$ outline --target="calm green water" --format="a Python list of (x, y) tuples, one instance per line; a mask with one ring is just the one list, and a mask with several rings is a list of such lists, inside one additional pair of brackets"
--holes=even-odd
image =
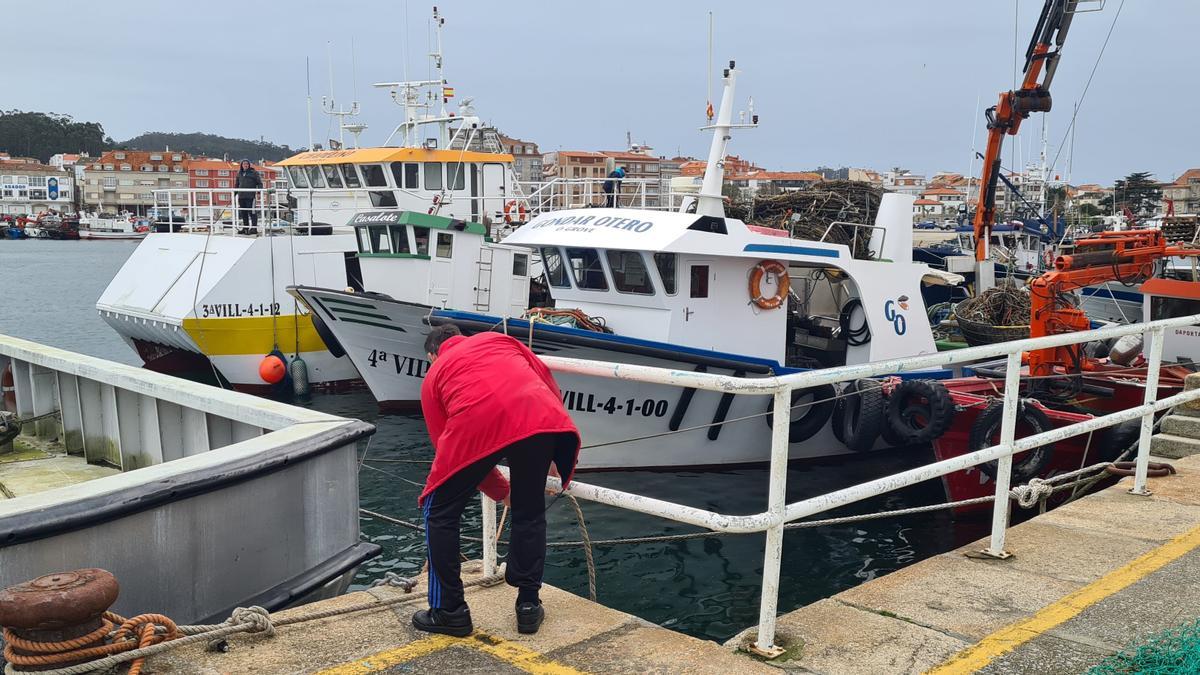
[[(701, 638), (722, 640), (756, 622), (764, 536), (742, 535), (660, 544), (596, 547), (598, 596), (601, 603)], [(0, 241), (0, 332), (116, 361), (138, 364), (136, 355), (99, 318), (93, 306), (108, 282), (137, 244), (133, 242)], [(780, 609), (790, 610), (978, 538), (987, 531), (984, 522), (954, 522), (946, 513), (789, 532), (785, 538)], [(416, 503), (432, 452), (420, 417), (381, 415), (366, 391), (342, 395), (316, 396), (311, 406), (330, 413), (361, 418), (377, 425), (359, 481), (363, 507), (411, 521), (420, 519)], [(722, 512), (747, 513), (762, 511), (766, 498), (767, 471), (755, 469), (704, 473), (674, 472), (615, 472), (584, 475), (581, 480)], [(851, 462), (798, 464), (789, 471), (789, 501), (847, 486), (931, 460), (929, 449), (886, 452)], [(391, 569), (405, 575), (419, 570), (423, 560), (423, 539), (418, 533), (368, 518), (362, 519), (362, 536), (383, 546), (383, 555), (363, 565), (356, 581), (363, 584)], [(600, 539), (684, 532), (692, 529), (654, 518), (584, 502), (590, 537)], [(587, 593), (585, 558), (579, 548), (554, 548), (548, 554), (546, 582), (583, 596)], [(943, 500), (941, 483), (931, 482), (842, 510), (839, 514), (899, 508)], [(579, 540), (578, 527), (570, 505), (561, 500), (548, 511), (550, 539), (564, 541)], [(479, 535), (478, 503), (468, 510), (463, 532)], [(465, 543), (464, 553), (477, 558), (478, 547)]]

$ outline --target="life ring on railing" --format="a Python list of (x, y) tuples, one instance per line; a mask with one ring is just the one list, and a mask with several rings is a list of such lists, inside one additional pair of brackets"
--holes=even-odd
[[(970, 427), (967, 449), (972, 452), (999, 444), (999, 437), (1003, 414), (1003, 401), (998, 401), (987, 407)], [(1050, 461), (1054, 450), (1054, 443), (1048, 443), (1013, 456), (1011, 483), (1017, 485), (1026, 483), (1040, 474)], [(1052, 430), (1053, 426), (1045, 412), (1027, 399), (1022, 399), (1018, 405), (1015, 434), (1016, 439)], [(998, 462), (994, 460), (980, 465), (979, 469), (992, 480), (996, 479)]]
[(518, 222), (525, 222), (527, 218), (527, 209), (524, 204), (515, 200), (510, 200), (505, 203), (503, 211), (504, 215), (504, 219), (506, 223), (510, 223), (514, 222), (512, 216), (514, 212), (517, 214)]
[[(780, 308), (787, 299), (790, 287), (790, 280), (787, 274), (787, 268), (781, 262), (774, 260), (764, 260), (755, 265), (750, 274), (749, 283), (749, 294), (752, 302), (759, 308), (768, 310)], [(777, 286), (775, 294), (771, 296), (762, 296), (762, 281), (768, 273), (774, 274), (777, 280)]]

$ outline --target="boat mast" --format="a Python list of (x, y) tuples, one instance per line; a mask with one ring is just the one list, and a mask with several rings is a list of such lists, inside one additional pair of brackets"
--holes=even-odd
[(700, 128), (704, 130), (713, 130), (713, 136), (701, 188), (696, 198), (696, 213), (723, 218), (725, 214), (723, 197), (721, 190), (724, 174), (724, 161), (731, 130), (735, 128), (753, 128), (757, 126), (758, 116), (752, 114), (750, 123), (732, 124), (733, 99), (738, 71), (735, 67), (735, 62), (731, 60), (728, 67), (723, 72), (723, 92), (716, 123)]

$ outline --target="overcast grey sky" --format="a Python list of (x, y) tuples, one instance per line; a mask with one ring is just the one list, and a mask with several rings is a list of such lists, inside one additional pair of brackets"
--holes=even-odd
[[(753, 96), (762, 128), (735, 134), (730, 151), (775, 170), (799, 170), (823, 165), (967, 172), (973, 143), (983, 149), (982, 109), (1013, 84), (1014, 38), (1023, 54), (1042, 0), (866, 0), (698, 2), (644, 0), (443, 2), (446, 75), (459, 96), (473, 96), (478, 113), (507, 133), (540, 143), (541, 149), (622, 149), (627, 130), (661, 154), (705, 155), (708, 137), (700, 132), (706, 99), (707, 11), (716, 12), (714, 67), (734, 57), (742, 70), (737, 99)], [(410, 77), (425, 76), (432, 1), (229, 2), (66, 1), (49, 13), (39, 2), (3, 2), (0, 12), (11, 45), (38, 43), (32, 50), (11, 50), (0, 83), (0, 108), (59, 112), (100, 123), (118, 141), (145, 131), (199, 131), (269, 140), (297, 147), (306, 144), (305, 57), (311, 58), (314, 109), (328, 89), (326, 42), (332, 40), (338, 102), (351, 99), (350, 40), (354, 37), (365, 144), (381, 143), (401, 116), (399, 108), (369, 82), (402, 79), (406, 56)], [(1072, 182), (1108, 182), (1131, 171), (1146, 170), (1165, 180), (1200, 162), (1196, 46), (1200, 4), (1195, 0), (1128, 0), (1078, 115)], [(1055, 108), (1048, 118), (1051, 157), (1056, 153), (1121, 0), (1107, 0), (1103, 11), (1075, 17), (1052, 90)], [(1036, 159), (1041, 121), (1035, 115), (1022, 127), (1017, 162)], [(320, 143), (335, 126), (314, 110), (314, 136)], [(1067, 151), (1062, 152), (1057, 171), (1066, 179)]]

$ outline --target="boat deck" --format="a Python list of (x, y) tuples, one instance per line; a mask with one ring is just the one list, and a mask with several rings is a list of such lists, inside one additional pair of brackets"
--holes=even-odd
[(119, 468), (90, 464), (82, 457), (67, 454), (60, 445), (37, 441), (22, 435), (13, 441), (13, 452), (0, 452), (0, 499), (10, 499), (35, 493), (73, 485), (119, 473)]

